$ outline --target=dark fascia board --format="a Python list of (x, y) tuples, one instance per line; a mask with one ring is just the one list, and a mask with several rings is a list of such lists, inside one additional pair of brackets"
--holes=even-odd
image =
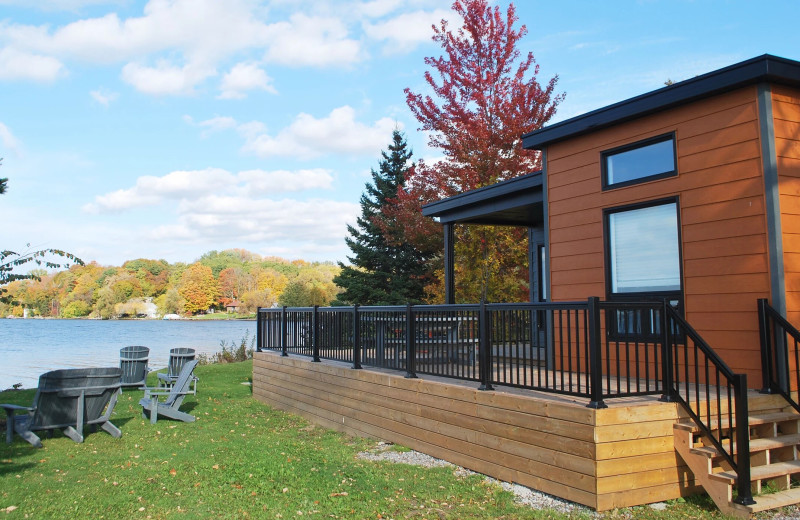
[(752, 84), (763, 82), (800, 86), (800, 62), (767, 54), (748, 60), (649, 92), (546, 127), (523, 135), (523, 148), (542, 150), (549, 144), (617, 124), (676, 106)]
[(432, 217), (441, 217), (455, 210), (462, 210), (469, 206), (480, 205), (486, 205), (520, 191), (525, 191), (537, 189), (541, 190), (542, 184), (541, 170), (532, 173), (466, 192), (424, 205), (422, 209), (422, 215)]

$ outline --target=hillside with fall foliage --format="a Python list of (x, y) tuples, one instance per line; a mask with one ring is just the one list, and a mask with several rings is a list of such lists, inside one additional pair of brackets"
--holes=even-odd
[(176, 314), (187, 316), (214, 311), (223, 311), (232, 303), (240, 313), (253, 313), (259, 307), (329, 305), (336, 297), (339, 290), (332, 280), (340, 270), (335, 264), (266, 257), (241, 249), (208, 252), (193, 263), (169, 263), (164, 260), (136, 259), (125, 262), (121, 267), (103, 266), (93, 262), (50, 273), (43, 271), (35, 273), (39, 279), (17, 280), (6, 285), (8, 303), (0, 303), (0, 316), (23, 316), (24, 309), (28, 309), (28, 315), (59, 318), (121, 318), (147, 314), (145, 310), (155, 304), (159, 315)]

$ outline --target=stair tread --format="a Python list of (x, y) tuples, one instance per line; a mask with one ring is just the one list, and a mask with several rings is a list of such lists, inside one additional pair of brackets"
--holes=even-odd
[[(800, 444), (800, 434), (792, 434), (788, 435), (781, 435), (776, 437), (752, 439), (750, 441), (750, 449), (751, 453), (761, 451)], [(694, 453), (701, 454), (711, 457), (719, 456), (717, 449), (712, 446), (704, 446), (702, 447), (695, 447), (690, 450)], [(731, 442), (725, 438), (722, 445), (727, 445)]]
[[(751, 467), (751, 479), (752, 481), (777, 477), (783, 475), (800, 472), (800, 460), (794, 460), (792, 461), (782, 462), (766, 465), (755, 466)], [(726, 471), (725, 472), (717, 473), (710, 475), (711, 478), (724, 481), (730, 484), (736, 483), (737, 475), (735, 471)]]
[[(800, 420), (800, 414), (793, 412), (772, 412), (770, 413), (754, 413), (749, 416), (749, 426), (754, 426), (777, 422), (783, 422), (793, 420)], [(675, 424), (675, 427), (686, 431), (699, 432), (699, 427), (690, 419), (686, 419)], [(712, 419), (711, 430), (718, 429), (717, 421)], [(723, 427), (728, 427), (728, 422), (727, 417), (722, 420)]]
[(800, 487), (769, 494), (755, 496), (754, 499), (757, 503), (749, 506), (733, 505), (737, 509), (744, 509), (752, 513), (768, 510), (800, 503)]

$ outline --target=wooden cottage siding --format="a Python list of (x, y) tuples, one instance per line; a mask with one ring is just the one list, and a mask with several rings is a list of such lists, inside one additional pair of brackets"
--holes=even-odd
[(687, 470), (674, 451), (672, 424), (683, 415), (675, 403), (660, 403), (654, 397), (627, 404), (614, 402), (609, 409), (595, 410), (587, 408), (585, 401), (536, 393), (518, 394), (479, 391), (475, 388), (422, 379), (405, 379), (402, 374), (352, 369), (341, 364), (313, 363), (308, 358), (284, 357), (272, 352), (257, 352), (254, 356), (253, 392), (256, 398), (279, 409), (302, 415), (317, 424), (346, 433), (391, 441), (505, 481), (518, 483), (602, 510), (674, 498), (697, 491)]
[[(756, 300), (769, 294), (770, 285), (756, 87), (747, 87), (735, 91), (692, 103), (550, 145), (547, 149), (547, 173), (551, 284), (551, 294), (554, 301), (581, 300), (593, 295), (606, 296), (603, 218), (603, 209), (678, 196), (684, 299), (687, 319), (736, 371), (748, 372), (752, 382), (759, 380), (758, 326)], [(676, 135), (678, 176), (603, 191), (601, 183), (601, 153), (606, 150), (672, 132)]]
[(800, 326), (800, 90), (775, 86), (772, 93), (773, 115), (779, 184), (779, 188), (783, 242), (784, 271), (786, 292), (787, 318), (793, 325)]

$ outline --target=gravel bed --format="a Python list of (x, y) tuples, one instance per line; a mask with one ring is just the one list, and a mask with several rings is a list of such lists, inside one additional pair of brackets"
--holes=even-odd
[[(516, 484), (499, 481), (493, 478), (484, 476), (486, 483), (497, 484), (513, 494), (517, 503), (537, 509), (552, 509), (563, 513), (580, 512), (588, 516), (599, 516), (593, 510), (581, 505), (538, 491)], [(393, 451), (391, 443), (379, 442), (373, 450), (359, 453), (358, 458), (375, 461), (386, 461), (426, 467), (453, 467), (456, 476), (468, 476), (476, 473), (448, 462), (413, 450), (405, 451)]]

